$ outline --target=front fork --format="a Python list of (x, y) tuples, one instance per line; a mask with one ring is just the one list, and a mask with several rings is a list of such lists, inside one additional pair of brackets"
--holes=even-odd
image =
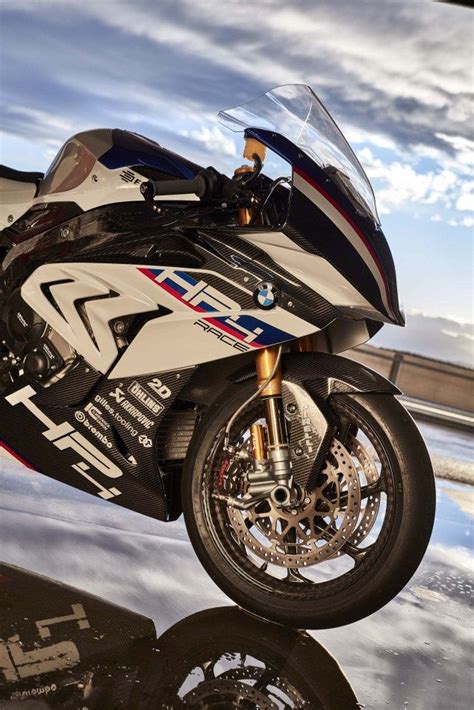
[[(266, 423), (266, 429), (261, 423), (254, 423), (251, 428), (251, 440), (255, 469), (248, 477), (253, 495), (262, 494), (268, 486), (268, 463), (271, 464), (273, 480), (275, 484), (270, 494), (275, 503), (284, 507), (291, 503), (294, 485), (291, 470), (289, 443), (282, 394), (282, 372), (279, 358), (282, 348), (270, 347), (256, 351), (256, 367), (258, 395), (263, 401)], [(265, 147), (253, 138), (246, 138), (243, 157), (249, 160), (253, 159), (255, 167), (257, 158), (263, 163), (265, 156)], [(242, 226), (248, 225), (251, 221), (253, 213), (251, 207), (239, 210), (239, 221)], [(305, 337), (295, 341), (294, 348), (300, 352), (311, 349), (310, 339)], [(237, 174), (251, 172), (256, 168), (244, 164), (234, 172)]]
[(273, 500), (280, 505), (288, 505), (291, 500), (292, 480), (288, 436), (282, 398), (282, 378), (281, 363), (277, 364), (278, 348), (272, 347), (259, 350), (256, 354), (257, 385), (259, 389), (259, 396), (262, 400), (267, 425), (266, 432), (260, 423), (253, 424), (251, 429), (253, 453), (256, 463), (265, 460), (270, 461), (275, 487), (271, 493)]

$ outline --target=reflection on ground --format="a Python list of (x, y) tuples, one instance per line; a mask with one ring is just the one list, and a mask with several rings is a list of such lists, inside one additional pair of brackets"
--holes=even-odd
[(145, 617), (109, 603), (80, 590), (65, 586), (8, 565), (0, 565), (0, 679), (0, 707), (79, 708), (90, 710), (181, 708), (254, 708), (273, 710), (288, 708), (358, 708), (354, 692), (334, 659), (322, 646), (307, 634), (264, 621), (232, 607), (220, 607), (194, 614), (177, 623), (157, 639), (153, 622)]
[[(202, 570), (189, 543), (183, 523), (162, 524), (98, 500), (0, 459), (0, 557), (5, 561), (81, 588), (153, 620), (158, 638), (178, 622), (199, 611), (231, 604)], [(472, 542), (473, 487), (438, 480), (438, 511), (432, 543), (421, 567), (411, 582), (396, 599), (375, 615), (348, 627), (310, 633), (311, 637), (324, 645), (338, 661), (360, 701), (366, 708), (463, 709), (471, 705), (473, 690), (467, 679), (472, 653), (472, 635), (468, 621), (473, 563)], [(450, 432), (440, 435), (445, 457), (457, 458), (450, 448)], [(212, 631), (212, 624), (200, 637), (201, 641)]]

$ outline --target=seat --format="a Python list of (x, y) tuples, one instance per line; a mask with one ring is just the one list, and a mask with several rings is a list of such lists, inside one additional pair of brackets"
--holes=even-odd
[(16, 170), (0, 164), (0, 178), (13, 181), (22, 183), (37, 184), (44, 177), (44, 173), (38, 172), (29, 172)]

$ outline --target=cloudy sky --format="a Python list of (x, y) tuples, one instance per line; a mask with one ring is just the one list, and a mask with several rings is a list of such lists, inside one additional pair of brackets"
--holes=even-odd
[(20, 169), (45, 169), (63, 140), (77, 131), (97, 127), (119, 127), (141, 132), (205, 165), (231, 170), (239, 160), (239, 138), (216, 124), (216, 111), (242, 102), (280, 83), (307, 82), (319, 94), (353, 145), (374, 184), (379, 210), (398, 268), (402, 303), (409, 311), (447, 319), (455, 325), (451, 344), (472, 342), (472, 294), (472, 239), (474, 223), (474, 196), (472, 108), (472, 40), (474, 13), (470, 9), (424, 0), (258, 0), (93, 0), (1, 0), (1, 162)]

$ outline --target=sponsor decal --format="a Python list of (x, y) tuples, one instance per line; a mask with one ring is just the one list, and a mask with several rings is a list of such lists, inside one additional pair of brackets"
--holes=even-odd
[[(218, 314), (227, 311), (241, 311), (240, 305), (201, 279), (199, 280), (187, 272), (170, 268), (160, 269), (139, 268), (140, 272), (153, 281), (168, 293), (187, 306), (197, 312)], [(207, 332), (215, 335), (214, 330), (203, 328), (202, 323), (208, 323), (212, 328), (225, 333), (233, 338), (247, 344), (252, 348), (267, 347), (274, 344), (291, 340), (295, 336), (250, 315), (235, 315), (222, 316), (204, 316), (194, 323)], [(233, 340), (227, 339), (226, 344), (235, 347)]]
[(120, 412), (116, 412), (113, 406), (103, 397), (99, 395), (95, 395), (95, 402), (101, 405), (105, 411), (107, 411), (121, 426), (127, 430), (132, 437), (136, 437), (138, 432), (136, 428), (128, 421), (124, 418)]
[[(23, 679), (66, 669), (77, 665), (80, 660), (80, 655), (76, 644), (71, 640), (67, 640), (47, 646), (40, 646), (40, 642), (35, 642), (33, 650), (27, 650), (19, 635), (15, 634), (5, 641), (0, 641), (0, 670), (7, 682), (19, 682)], [(36, 621), (35, 624), (41, 641), (52, 636), (51, 627), (58, 624), (76, 621), (80, 630), (86, 630), (91, 628), (82, 603), (71, 604), (72, 614)], [(15, 699), (22, 699), (30, 696), (45, 695), (57, 689), (56, 684), (52, 684), (14, 693), (11, 697)]]
[(123, 473), (120, 468), (107, 457), (81, 434), (68, 422), (57, 424), (50, 419), (31, 399), (37, 394), (32, 386), (28, 385), (4, 398), (13, 406), (23, 404), (46, 428), (42, 435), (54, 446), (61, 451), (70, 449), (78, 455), (79, 459), (76, 463), (72, 464), (72, 468), (96, 487), (100, 497), (107, 500), (122, 494), (115, 486), (107, 489), (90, 474), (91, 468), (109, 478), (115, 479), (121, 477)]
[(237, 350), (241, 352), (246, 352), (252, 349), (250, 346), (237, 340), (231, 336), (212, 326), (204, 320), (198, 320), (193, 323), (199, 327), (205, 332), (214, 335), (218, 339), (226, 344), (231, 346)]
[(149, 418), (142, 412), (131, 402), (126, 397), (125, 391), (118, 386), (108, 394), (113, 399), (132, 417), (140, 424), (144, 426), (147, 429), (151, 429), (155, 424), (155, 422)]
[(155, 377), (150, 381), (147, 384), (150, 389), (162, 399), (168, 399), (171, 395), (171, 390), (165, 385), (164, 385), (160, 379)]
[(129, 169), (124, 169), (119, 175), (121, 180), (127, 183), (135, 185), (140, 185), (143, 181), (143, 179), (138, 177), (133, 171)]
[(56, 691), (58, 687), (55, 683), (51, 683), (53, 684), (41, 686), (34, 688), (20, 691), (16, 691), (10, 695), (10, 700), (22, 700), (26, 699), (30, 697), (34, 697), (43, 695), (47, 695), (52, 692)]
[(149, 410), (153, 414), (156, 416), (165, 408), (135, 380), (128, 388), (128, 392), (131, 394)]
[(154, 445), (153, 444), (152, 440), (146, 435), (142, 434), (138, 436), (138, 440), (141, 445), (145, 448), (150, 448)]
[(103, 416), (101, 410), (97, 407), (92, 403), (87, 404), (83, 411), (88, 413), (90, 417), (96, 421), (102, 429), (107, 430), (111, 427), (110, 426)]
[(75, 416), (76, 420), (82, 424), (95, 436), (109, 449), (111, 449), (113, 445), (106, 435), (95, 426), (87, 417), (84, 412), (80, 411), (76, 411)]

